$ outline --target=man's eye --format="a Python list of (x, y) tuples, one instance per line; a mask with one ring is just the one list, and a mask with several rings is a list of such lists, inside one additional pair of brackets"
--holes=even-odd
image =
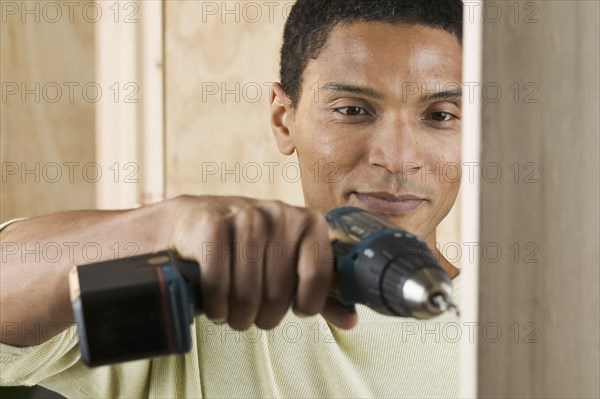
[(439, 122), (446, 122), (450, 120), (455, 116), (451, 114), (446, 112), (434, 112), (429, 115), (429, 119)]
[(366, 110), (360, 107), (354, 106), (347, 106), (349, 107), (344, 107), (336, 108), (336, 111), (340, 112), (345, 115), (350, 116), (367, 115), (367, 114)]

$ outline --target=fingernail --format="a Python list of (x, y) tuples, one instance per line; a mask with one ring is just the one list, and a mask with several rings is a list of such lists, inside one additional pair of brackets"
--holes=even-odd
[(292, 307), (292, 311), (297, 317), (302, 318), (306, 318), (310, 316), (304, 314), (293, 308)]

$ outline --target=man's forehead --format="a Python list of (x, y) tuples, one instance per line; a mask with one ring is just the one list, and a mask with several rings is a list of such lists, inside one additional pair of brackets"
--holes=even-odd
[(444, 93), (449, 96), (460, 94), (462, 59), (461, 47), (457, 39), (451, 34), (442, 30), (418, 25), (400, 25), (375, 22), (344, 25), (335, 28), (331, 33), (326, 44), (316, 59), (312, 59), (307, 66), (304, 76), (304, 88), (316, 89), (329, 91), (343, 89), (348, 92), (360, 93), (375, 98), (383, 98), (386, 92), (401, 95), (410, 92)]
[(415, 49), (430, 50), (445, 48), (458, 54), (462, 53), (462, 45), (455, 35), (443, 29), (420, 24), (392, 23), (377, 21), (361, 22), (348, 22), (339, 24), (333, 27), (328, 35), (321, 51), (334, 50), (338, 48), (352, 49), (362, 45), (361, 51), (372, 51), (376, 49), (396, 49), (405, 51), (411, 51)]

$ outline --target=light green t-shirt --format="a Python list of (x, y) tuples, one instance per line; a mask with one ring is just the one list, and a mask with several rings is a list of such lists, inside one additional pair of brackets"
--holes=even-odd
[[(0, 386), (40, 384), (65, 396), (76, 398), (258, 398), (275, 397), (296, 398), (369, 397), (410, 398), (457, 397), (459, 393), (459, 343), (462, 331), (458, 318), (451, 312), (427, 321), (381, 315), (362, 305), (357, 305), (359, 323), (353, 330), (342, 330), (328, 323), (320, 316), (301, 318), (289, 311), (277, 328), (267, 331), (253, 327), (243, 332), (235, 331), (226, 325), (215, 325), (203, 316), (197, 317), (192, 327), (192, 349), (187, 355), (171, 356), (88, 369), (80, 360), (76, 326), (71, 327), (49, 340), (37, 346), (20, 348), (0, 343)], [(453, 280), (456, 304), (460, 299), (460, 276)], [(44, 333), (44, 327), (40, 326), (38, 333)]]

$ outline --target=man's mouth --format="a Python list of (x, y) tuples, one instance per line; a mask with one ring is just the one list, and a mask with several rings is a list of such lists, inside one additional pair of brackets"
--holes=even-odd
[(362, 193), (356, 192), (351, 192), (350, 198), (354, 197), (365, 207), (370, 210), (395, 214), (406, 214), (416, 209), (425, 203), (428, 200), (413, 194), (407, 194), (397, 195), (385, 192), (366, 192)]

